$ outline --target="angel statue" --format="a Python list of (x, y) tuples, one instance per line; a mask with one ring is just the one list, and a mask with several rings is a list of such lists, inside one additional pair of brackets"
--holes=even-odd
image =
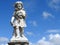
[(24, 27), (26, 27), (25, 19), (26, 15), (25, 11), (23, 7), (23, 3), (21, 1), (17, 1), (14, 6), (15, 8), (15, 10), (11, 19), (11, 23), (14, 28), (14, 31), (13, 36), (18, 37), (23, 37), (24, 36), (23, 32), (24, 34)]

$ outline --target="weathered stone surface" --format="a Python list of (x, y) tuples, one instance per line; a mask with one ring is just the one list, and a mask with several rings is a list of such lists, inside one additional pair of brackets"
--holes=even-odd
[(29, 45), (29, 43), (27, 42), (9, 42), (8, 45)]
[(26, 27), (25, 19), (26, 15), (26, 13), (23, 7), (23, 3), (21, 1), (17, 1), (15, 4), (15, 10), (12, 17), (11, 22), (12, 27), (13, 25), (14, 31), (12, 37), (10, 40), (11, 41), (7, 44), (10, 45), (29, 45), (28, 39), (24, 36), (24, 27)]

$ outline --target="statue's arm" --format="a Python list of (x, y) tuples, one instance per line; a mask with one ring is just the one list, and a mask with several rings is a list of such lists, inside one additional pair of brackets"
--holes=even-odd
[(14, 15), (11, 19), (11, 23), (13, 26), (13, 23), (15, 18)]
[(26, 17), (26, 13), (27, 12), (23, 11), (23, 19), (27, 18)]
[(26, 15), (25, 11), (23, 10), (20, 11), (22, 12), (19, 12), (17, 16), (22, 19), (25, 19)]

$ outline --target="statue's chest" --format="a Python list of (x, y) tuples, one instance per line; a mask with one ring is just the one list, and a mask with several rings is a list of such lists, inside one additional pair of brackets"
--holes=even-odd
[(23, 12), (21, 11), (16, 11), (14, 16), (15, 16), (16, 19), (22, 19)]
[(15, 14), (18, 15), (23, 15), (23, 12), (21, 11), (16, 11)]

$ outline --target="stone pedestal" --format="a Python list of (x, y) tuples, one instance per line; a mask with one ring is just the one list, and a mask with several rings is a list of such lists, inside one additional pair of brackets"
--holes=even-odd
[(29, 43), (27, 42), (9, 42), (8, 45), (29, 45)]
[(24, 36), (22, 37), (12, 37), (9, 43), (7, 44), (10, 45), (29, 45), (28, 39)]

